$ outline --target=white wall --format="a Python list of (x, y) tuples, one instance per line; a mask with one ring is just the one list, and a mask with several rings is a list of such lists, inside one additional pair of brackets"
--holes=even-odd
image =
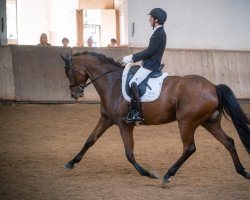
[(76, 20), (75, 11), (78, 7), (78, 0), (17, 0), (17, 18), (18, 40), (18, 44), (35, 45), (39, 43), (41, 33), (47, 33), (49, 41), (52, 45), (61, 46), (61, 41), (63, 37), (68, 37), (71, 46), (76, 46)]
[[(166, 10), (168, 14), (168, 19), (165, 25), (168, 37), (167, 48), (186, 48), (209, 49), (223, 49), (246, 50), (250, 50), (250, 27), (249, 23), (250, 15), (250, 0), (169, 0), (156, 0), (152, 1), (138, 0), (128, 0), (128, 24), (129, 42), (131, 46), (136, 46), (143, 47), (148, 45), (148, 41), (152, 33), (151, 28), (148, 21), (149, 17), (147, 15), (153, 7), (160, 7)], [(135, 33), (132, 38), (132, 23), (135, 22)]]
[(76, 26), (76, 9), (78, 9), (78, 4), (79, 6), (78, 0), (48, 0), (49, 2), (49, 35), (53, 45), (61, 46), (62, 45), (61, 41), (63, 37), (67, 37), (70, 41), (69, 45), (72, 46), (76, 46), (77, 41)]
[(49, 27), (48, 20), (49, 16), (48, 15), (48, 1), (44, 0), (45, 1), (35, 0), (17, 0), (17, 24), (18, 44), (20, 44), (35, 45), (39, 43), (39, 41), (41, 33), (44, 33), (48, 34)]
[(114, 0), (114, 5), (116, 10), (118, 10), (119, 16), (119, 27), (120, 45), (124, 45), (128, 44), (128, 18), (127, 5), (128, 0)]
[(103, 47), (107, 47), (108, 44), (110, 44), (110, 39), (113, 38), (117, 38), (116, 35), (116, 10), (114, 9), (104, 9), (106, 10), (101, 10), (101, 46)]

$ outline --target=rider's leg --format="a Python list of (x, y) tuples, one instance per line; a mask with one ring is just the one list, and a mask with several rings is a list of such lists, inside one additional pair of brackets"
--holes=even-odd
[(134, 77), (130, 80), (129, 84), (130, 88), (132, 84), (134, 82), (136, 82), (137, 86), (153, 71), (143, 68), (144, 67), (140, 67), (138, 71), (135, 73)]
[(141, 113), (140, 98), (139, 93), (136, 82), (133, 82), (131, 86), (131, 102), (128, 115), (126, 119), (127, 122), (142, 122), (143, 120), (142, 115), (141, 117)]
[(131, 88), (131, 104), (129, 110), (129, 114), (128, 112), (127, 118), (123, 118), (129, 123), (130, 122), (142, 122), (143, 120), (143, 119), (141, 115), (140, 99), (139, 92), (137, 87), (152, 71), (146, 69), (142, 67), (141, 67), (134, 76), (131, 80), (129, 84)]
[(131, 85), (131, 109), (133, 110), (137, 110), (135, 111), (141, 112), (140, 101), (140, 97), (137, 85), (136, 81), (135, 83), (134, 81)]

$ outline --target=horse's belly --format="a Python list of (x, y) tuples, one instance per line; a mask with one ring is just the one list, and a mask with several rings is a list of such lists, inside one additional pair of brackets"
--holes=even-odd
[(174, 107), (169, 105), (167, 106), (162, 105), (162, 106), (153, 105), (149, 105), (151, 103), (147, 103), (149, 104), (144, 106), (142, 104), (142, 112), (144, 119), (144, 123), (142, 124), (149, 125), (155, 125), (164, 124), (172, 122), (176, 120), (176, 117)]

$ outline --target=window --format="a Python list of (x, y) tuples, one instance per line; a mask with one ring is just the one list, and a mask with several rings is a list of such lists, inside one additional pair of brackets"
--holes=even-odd
[(95, 47), (100, 47), (101, 45), (101, 10), (99, 9), (85, 9), (83, 15), (84, 13), (83, 35), (84, 33), (84, 46), (89, 46), (88, 44), (88, 40), (92, 40), (92, 46)]
[(6, 5), (7, 23), (7, 36), (8, 44), (17, 44), (17, 26), (16, 5), (16, 0), (8, 0), (6, 1)]

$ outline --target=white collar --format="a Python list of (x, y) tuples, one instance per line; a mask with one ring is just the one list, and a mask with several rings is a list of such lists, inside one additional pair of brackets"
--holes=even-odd
[(158, 28), (162, 27), (162, 25), (158, 25), (157, 27), (154, 27), (153, 32), (155, 32)]

